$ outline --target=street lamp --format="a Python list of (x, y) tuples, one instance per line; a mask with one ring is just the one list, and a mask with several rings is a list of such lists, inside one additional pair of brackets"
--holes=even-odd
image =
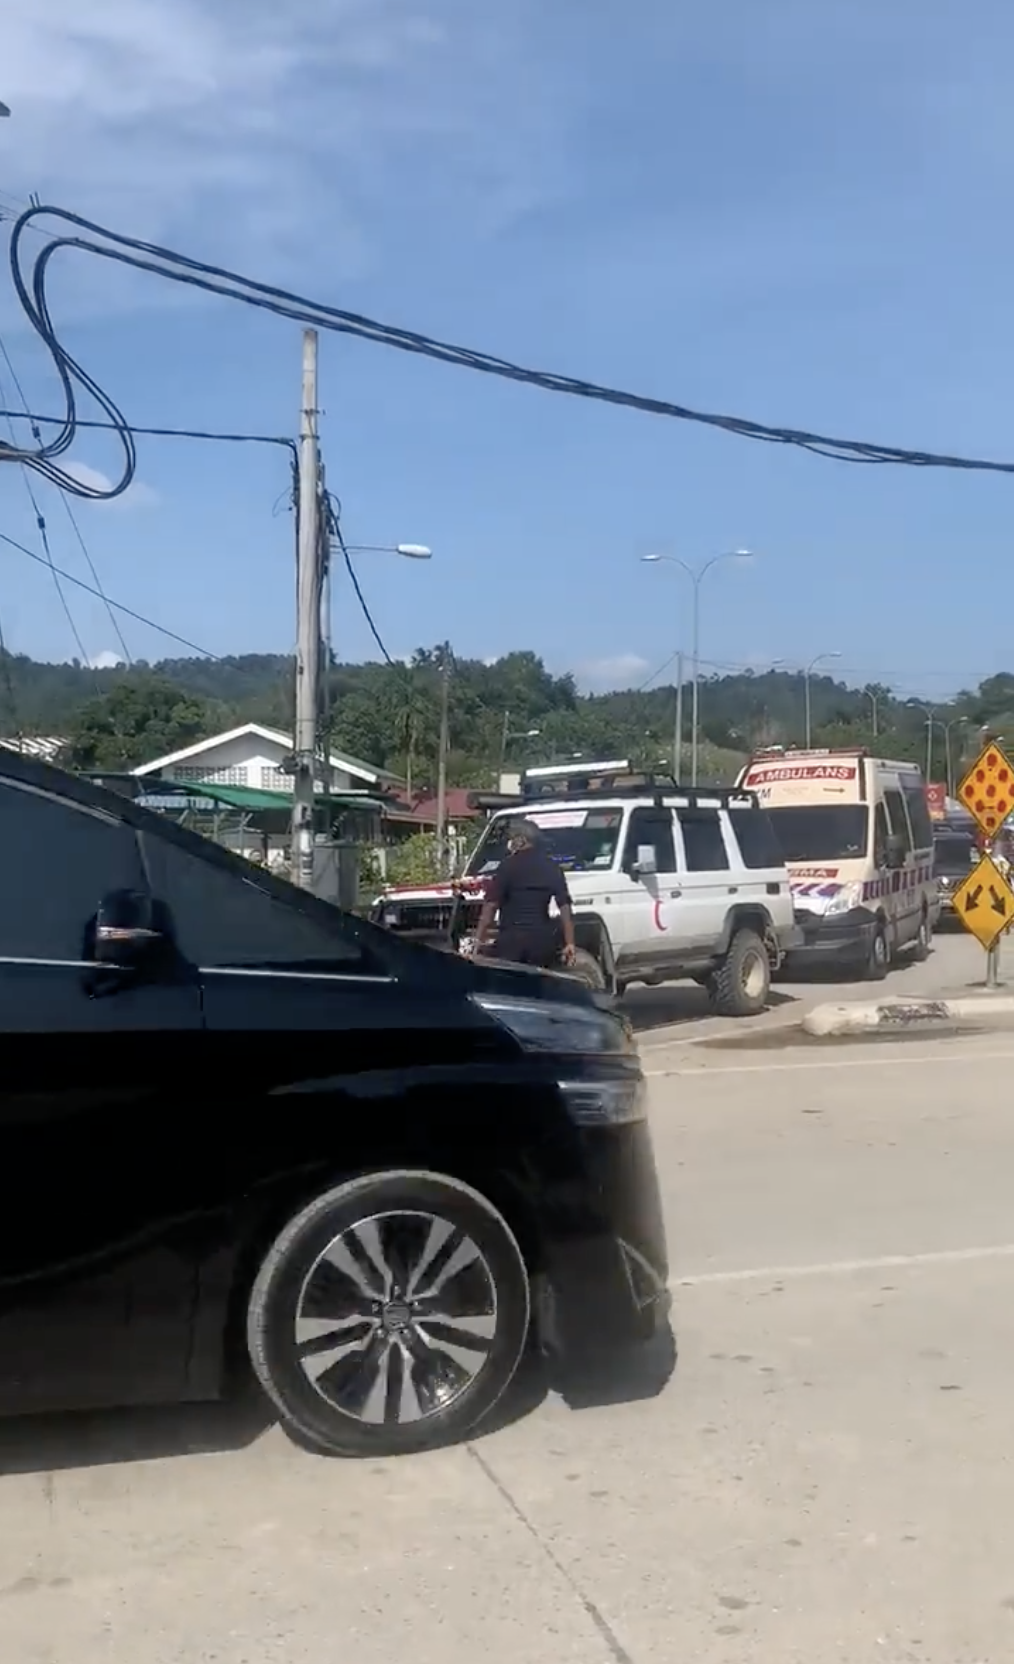
[(661, 554), (650, 554), (640, 557), (644, 563), (665, 563), (677, 566), (689, 576), (693, 587), (692, 640), (692, 679), (691, 785), (696, 787), (698, 780), (699, 726), (699, 641), (700, 587), (705, 574), (719, 563), (725, 560), (752, 558), (752, 551), (742, 548), (716, 554), (695, 569), (679, 557)]
[(419, 544), (405, 543), (400, 543), (395, 545), (358, 545), (346, 544), (346, 550), (350, 553), (374, 552), (393, 553), (408, 559), (421, 560), (428, 560), (432, 558), (432, 550), (427, 546)]
[(509, 726), (510, 718), (510, 712), (505, 709), (501, 739), (500, 773), (503, 773), (506, 760), (506, 753), (511, 742), (538, 738), (542, 729), (535, 727), (522, 731), (512, 731)]
[(840, 650), (816, 654), (806, 667), (804, 673), (805, 719), (805, 747), (809, 748), (811, 741), (811, 677), (814, 667), (823, 662), (839, 659), (841, 655)]

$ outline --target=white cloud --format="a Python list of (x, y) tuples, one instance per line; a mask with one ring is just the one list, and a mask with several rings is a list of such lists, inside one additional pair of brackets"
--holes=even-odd
[[(3, 93), (13, 112), (5, 126), (4, 197), (17, 187), (144, 237), (161, 238), (236, 267), (300, 260), (337, 276), (361, 269), (369, 258), (364, 204), (425, 194), (439, 199), (476, 225), (488, 227), (553, 197), (561, 113), (547, 73), (526, 43), (524, 9), (475, 6), (472, 0), (319, 0), (315, 7), (278, 7), (273, 0), (90, 0), (47, 0), (45, 5), (10, 8), (4, 18)], [(84, 265), (60, 258), (56, 264), (78, 276)], [(117, 288), (116, 269), (103, 268), (102, 281)]]
[(650, 667), (649, 661), (642, 656), (632, 653), (622, 653), (585, 661), (577, 665), (575, 673), (579, 682), (594, 691), (602, 691), (615, 688), (625, 688), (643, 678)]
[(104, 650), (88, 660), (89, 667), (97, 670), (114, 668), (126, 662), (121, 655), (112, 650)]
[[(99, 506), (108, 507), (143, 508), (156, 506), (161, 500), (157, 492), (151, 487), (140, 481), (135, 481), (122, 496), (110, 499), (105, 503), (99, 502)], [(60, 465), (65, 472), (89, 488), (106, 491), (112, 488), (113, 483), (106, 474), (81, 461), (71, 459), (61, 461)]]

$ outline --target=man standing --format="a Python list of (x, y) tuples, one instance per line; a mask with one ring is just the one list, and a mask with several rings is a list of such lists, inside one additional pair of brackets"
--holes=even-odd
[(540, 830), (532, 822), (522, 821), (512, 830), (508, 843), (508, 852), (487, 888), (477, 928), (475, 953), (489, 952), (488, 941), (495, 915), (499, 913), (499, 931), (491, 952), (497, 959), (549, 969), (558, 961), (559, 940), (555, 923), (550, 916), (550, 904), (555, 901), (559, 911), (563, 940), (563, 960), (566, 965), (574, 964), (575, 951), (572, 904), (563, 872), (542, 847)]

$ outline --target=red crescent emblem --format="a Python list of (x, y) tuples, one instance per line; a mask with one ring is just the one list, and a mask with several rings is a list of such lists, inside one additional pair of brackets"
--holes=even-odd
[(656, 899), (653, 905), (653, 920), (655, 929), (661, 932), (665, 932), (668, 928), (661, 922), (661, 909), (662, 903), (660, 899)]

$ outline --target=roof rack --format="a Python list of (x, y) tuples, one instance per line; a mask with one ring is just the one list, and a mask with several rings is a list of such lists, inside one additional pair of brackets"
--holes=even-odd
[(634, 769), (626, 758), (598, 762), (576, 761), (527, 769), (521, 777), (521, 792), (524, 801), (531, 802), (540, 799), (580, 796), (586, 797), (603, 793), (614, 795), (677, 789), (674, 776)]

